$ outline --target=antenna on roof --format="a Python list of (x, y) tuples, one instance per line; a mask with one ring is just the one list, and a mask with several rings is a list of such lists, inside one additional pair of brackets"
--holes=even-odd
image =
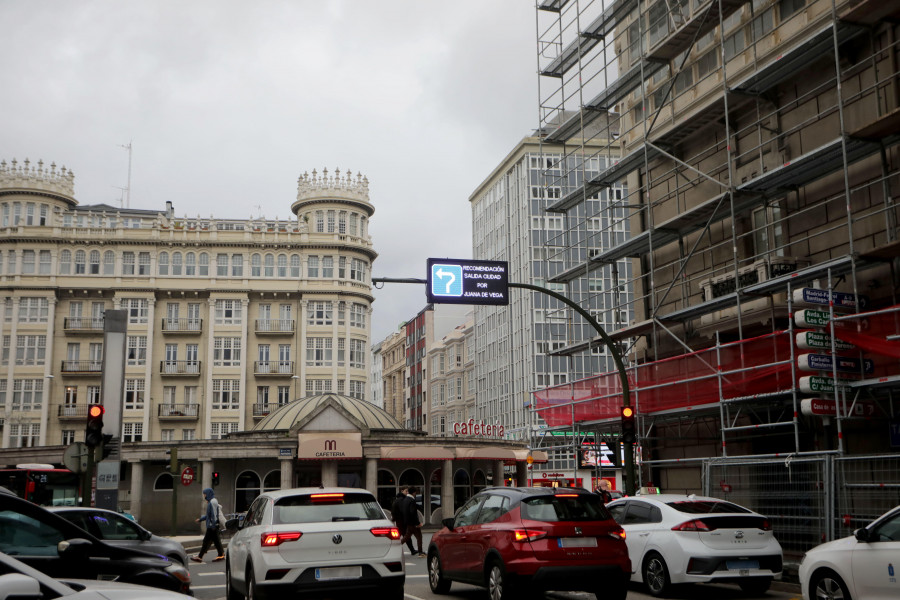
[(127, 149), (129, 157), (128, 167), (128, 171), (127, 186), (124, 188), (120, 188), (124, 191), (125, 204), (125, 208), (130, 208), (130, 197), (131, 183), (132, 161), (132, 143), (131, 141), (126, 145), (118, 145), (122, 148)]

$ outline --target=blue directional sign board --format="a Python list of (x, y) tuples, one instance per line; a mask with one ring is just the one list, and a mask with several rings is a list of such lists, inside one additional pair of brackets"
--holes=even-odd
[(427, 262), (428, 273), (426, 294), (428, 303), (472, 304), (485, 305), (508, 305), (508, 263), (501, 261), (488, 261), (429, 258)]

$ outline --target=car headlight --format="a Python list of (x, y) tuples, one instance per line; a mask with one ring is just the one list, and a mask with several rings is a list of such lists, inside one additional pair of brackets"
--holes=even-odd
[(182, 565), (173, 564), (166, 567), (165, 571), (183, 583), (190, 584), (191, 580), (190, 572)]

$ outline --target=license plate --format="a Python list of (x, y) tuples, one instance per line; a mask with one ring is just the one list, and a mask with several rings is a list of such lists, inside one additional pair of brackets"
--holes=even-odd
[(736, 560), (734, 561), (726, 561), (726, 566), (728, 570), (738, 570), (740, 575), (748, 575), (750, 569), (759, 569), (759, 563), (755, 560)]
[(597, 547), (597, 537), (592, 537), (578, 538), (570, 537), (568, 538), (559, 538), (558, 543), (559, 547), (567, 548), (576, 547)]
[(315, 576), (316, 580), (329, 580), (350, 579), (361, 578), (361, 566), (347, 566), (345, 567), (315, 568)]

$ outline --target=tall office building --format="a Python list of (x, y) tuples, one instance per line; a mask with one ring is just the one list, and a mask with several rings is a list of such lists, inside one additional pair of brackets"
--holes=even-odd
[(299, 397), (327, 391), (363, 399), (367, 393), (371, 302), (370, 267), (376, 256), (367, 226), (373, 211), (366, 178), (338, 171), (300, 176), (291, 220), (177, 217), (170, 202), (161, 210), (119, 208), (106, 205), (81, 206), (75, 198), (74, 175), (63, 167), (0, 161), (0, 257), (2, 289), (0, 408), (3, 447), (69, 444), (83, 439), (88, 404), (99, 403), (105, 310), (127, 310), (127, 347), (123, 410), (122, 441), (210, 439), (250, 428), (273, 409)]
[[(523, 139), (470, 196), (473, 228), (473, 259), (508, 262), (509, 281), (537, 285), (563, 294), (589, 311), (604, 328), (620, 327), (631, 318), (627, 310), (614, 310), (622, 301), (610, 298), (614, 278), (631, 278), (630, 265), (624, 261), (587, 274), (566, 285), (551, 281), (574, 261), (588, 259), (588, 250), (607, 249), (628, 239), (628, 222), (623, 219), (624, 211), (607, 210), (611, 201), (620, 201), (626, 190), (617, 184), (592, 195), (579, 207), (580, 223), (572, 228), (561, 215), (547, 214), (546, 207), (571, 193), (580, 183), (607, 168), (615, 154), (608, 156), (594, 155), (583, 161), (543, 142), (544, 130)], [(602, 344), (590, 343), (597, 332), (570, 308), (543, 293), (512, 288), (509, 307), (476, 306), (474, 312), (475, 342), (476, 418), (490, 424), (503, 424), (507, 435), (521, 439), (531, 437), (528, 428), (542, 424), (534, 420), (528, 407), (533, 390), (580, 379), (613, 368), (609, 353)], [(561, 174), (570, 171), (573, 177), (563, 182)], [(567, 356), (558, 353), (565, 348), (571, 351)]]

